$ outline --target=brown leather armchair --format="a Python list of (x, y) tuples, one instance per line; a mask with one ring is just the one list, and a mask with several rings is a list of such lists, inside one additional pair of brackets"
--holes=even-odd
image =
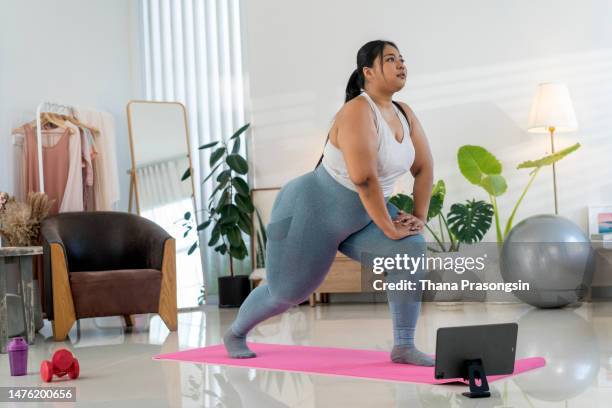
[(129, 327), (132, 323), (131, 314), (158, 313), (171, 332), (177, 330), (176, 272), (176, 257), (175, 240), (161, 227), (149, 220), (133, 214), (116, 212), (76, 212), (58, 214), (47, 218), (42, 222), (41, 231), (44, 253), (44, 279), (41, 291), (43, 295), (43, 310), (52, 322), (55, 341), (64, 340), (77, 318), (123, 315)]

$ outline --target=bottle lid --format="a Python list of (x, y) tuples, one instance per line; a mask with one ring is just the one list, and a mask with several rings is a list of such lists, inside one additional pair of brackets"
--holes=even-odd
[(12, 338), (7, 347), (7, 351), (21, 351), (26, 350), (28, 349), (28, 345), (24, 338), (22, 337), (14, 337), (16, 338)]

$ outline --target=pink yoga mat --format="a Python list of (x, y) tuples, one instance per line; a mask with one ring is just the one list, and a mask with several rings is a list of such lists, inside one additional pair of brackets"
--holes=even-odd
[[(225, 349), (222, 344), (172, 353), (158, 355), (152, 358), (159, 360), (171, 360), (220, 365), (235, 366), (315, 374), (344, 376), (380, 380), (435, 384), (463, 381), (459, 379), (450, 379), (438, 380), (434, 378), (434, 367), (423, 367), (404, 364), (397, 364), (390, 361), (389, 352), (381, 351), (325, 347), (320, 347), (256, 343), (248, 342), (248, 346), (256, 353), (258, 357), (247, 359), (232, 359), (228, 357)], [(541, 356), (516, 360), (513, 375), (545, 366), (545, 361)], [(487, 376), (489, 382), (495, 381), (510, 375)]]

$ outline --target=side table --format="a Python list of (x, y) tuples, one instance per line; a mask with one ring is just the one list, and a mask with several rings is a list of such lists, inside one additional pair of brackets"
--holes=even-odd
[(7, 271), (6, 264), (19, 263), (21, 295), (24, 319), (24, 326), (26, 329), (26, 338), (28, 343), (33, 344), (35, 332), (34, 309), (34, 292), (32, 262), (33, 256), (43, 254), (42, 246), (35, 247), (0, 247), (0, 353), (6, 353), (6, 349), (8, 341), (8, 318), (6, 294), (7, 284)]

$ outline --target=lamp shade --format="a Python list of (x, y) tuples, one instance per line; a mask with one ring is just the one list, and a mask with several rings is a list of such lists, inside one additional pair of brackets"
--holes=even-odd
[(562, 83), (544, 83), (538, 85), (536, 92), (533, 98), (531, 109), (528, 122), (528, 131), (535, 133), (548, 133), (550, 127), (554, 127), (556, 132), (572, 131), (577, 129), (578, 125), (573, 106), (567, 86)]

